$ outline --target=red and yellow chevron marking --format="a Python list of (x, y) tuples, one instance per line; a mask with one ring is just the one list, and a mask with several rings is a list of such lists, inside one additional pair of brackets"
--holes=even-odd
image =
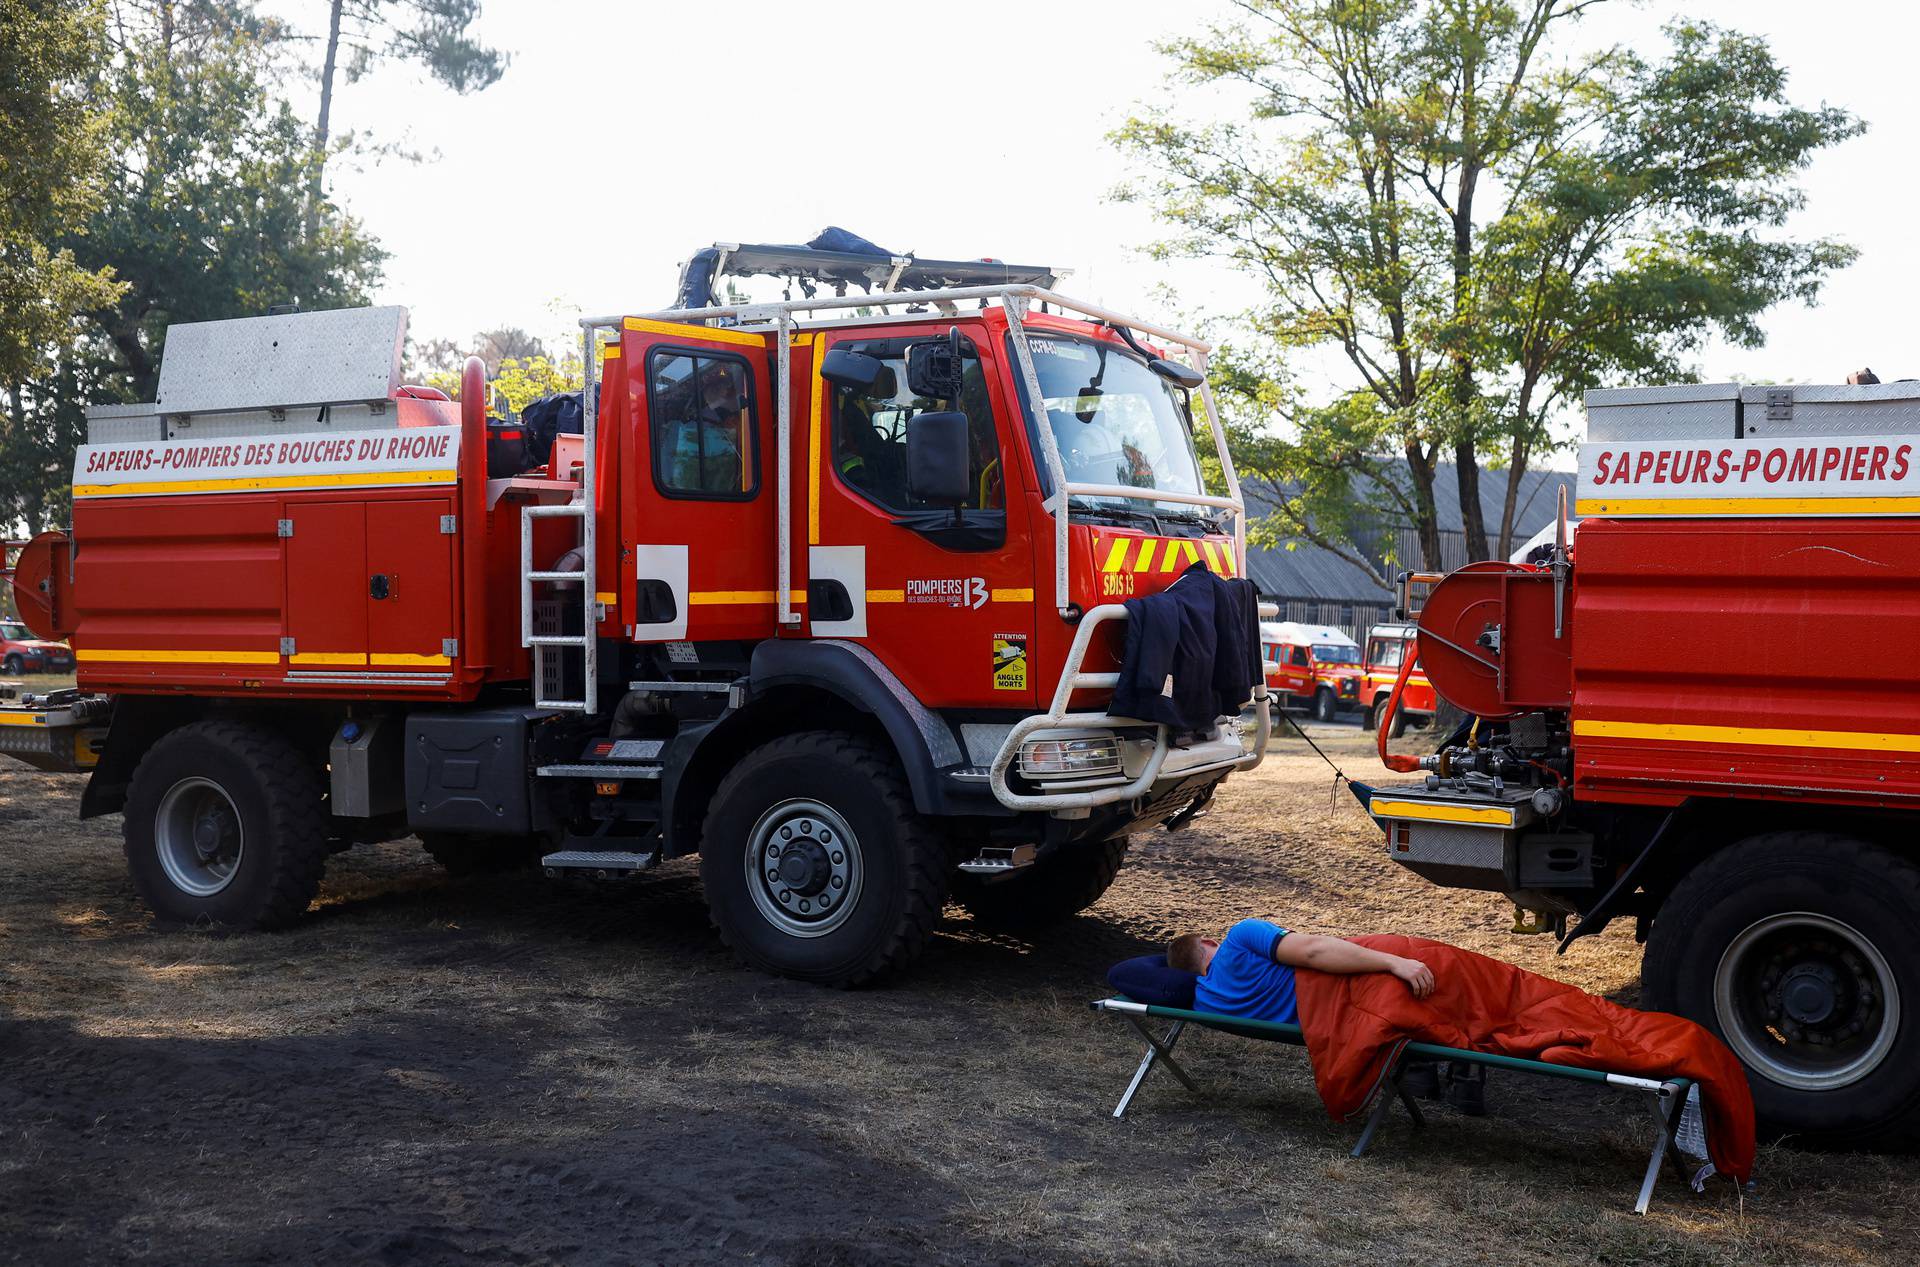
[(1197, 561), (1203, 561), (1219, 576), (1237, 576), (1237, 562), (1232, 542), (1207, 539), (1140, 537), (1124, 536), (1108, 538), (1102, 544), (1102, 571), (1109, 573), (1129, 572), (1136, 574), (1177, 572)]

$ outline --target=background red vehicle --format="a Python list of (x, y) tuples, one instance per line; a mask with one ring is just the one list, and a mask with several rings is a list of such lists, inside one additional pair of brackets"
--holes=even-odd
[(1389, 737), (1400, 737), (1409, 724), (1426, 725), (1436, 712), (1436, 699), (1431, 682), (1417, 660), (1417, 648), (1414, 642), (1417, 627), (1410, 624), (1381, 624), (1369, 630), (1361, 687), (1362, 725), (1368, 729), (1377, 728), (1385, 711), (1406, 656), (1414, 655), (1416, 662), (1403, 688), (1398, 705), (1389, 723)]
[(0, 672), (10, 676), (32, 673), (67, 673), (73, 671), (75, 662), (72, 650), (63, 643), (39, 638), (20, 621), (0, 618)]
[(1261, 623), (1264, 667), (1269, 691), (1279, 695), (1284, 706), (1307, 709), (1316, 720), (1333, 721), (1339, 709), (1359, 706), (1362, 671), (1361, 650), (1351, 637), (1335, 627), (1290, 621)]

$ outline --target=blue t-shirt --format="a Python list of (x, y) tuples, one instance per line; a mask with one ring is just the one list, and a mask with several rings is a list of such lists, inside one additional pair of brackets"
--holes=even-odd
[(1206, 973), (1198, 979), (1195, 992), (1195, 1009), (1273, 1022), (1298, 1023), (1294, 968), (1273, 961), (1273, 948), (1289, 931), (1265, 920), (1247, 919), (1234, 925), (1221, 943)]

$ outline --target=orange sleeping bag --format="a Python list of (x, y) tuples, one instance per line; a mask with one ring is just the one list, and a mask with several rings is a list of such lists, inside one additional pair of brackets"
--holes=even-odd
[(1688, 1077), (1700, 1085), (1710, 1157), (1717, 1170), (1745, 1183), (1751, 1176), (1756, 1149), (1753, 1103), (1743, 1067), (1722, 1042), (1697, 1023), (1673, 1015), (1632, 1010), (1500, 961), (1433, 941), (1396, 935), (1371, 935), (1349, 939), (1368, 948), (1425, 962), (1435, 975), (1435, 991), (1425, 1000), (1416, 999), (1404, 983), (1389, 974), (1334, 975), (1305, 969), (1297, 971), (1298, 1010), (1320, 1097), (1335, 1120), (1345, 1120), (1364, 1107), (1402, 1041), (1419, 1041), (1594, 1070), (1656, 1078)]

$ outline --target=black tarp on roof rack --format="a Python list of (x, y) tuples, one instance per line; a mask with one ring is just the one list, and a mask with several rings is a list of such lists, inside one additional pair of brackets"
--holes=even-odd
[(1054, 271), (1046, 267), (1012, 265), (990, 260), (969, 261), (926, 259), (891, 252), (843, 229), (831, 226), (806, 244), (717, 245), (697, 251), (682, 268), (676, 308), (703, 308), (716, 303), (714, 286), (717, 276), (767, 275), (796, 281), (809, 298), (823, 282), (842, 294), (849, 285), (868, 291), (885, 287), (895, 271), (895, 259), (906, 259), (893, 288), (900, 290), (923, 290), (970, 286), (1033, 284), (1049, 288), (1057, 281)]

